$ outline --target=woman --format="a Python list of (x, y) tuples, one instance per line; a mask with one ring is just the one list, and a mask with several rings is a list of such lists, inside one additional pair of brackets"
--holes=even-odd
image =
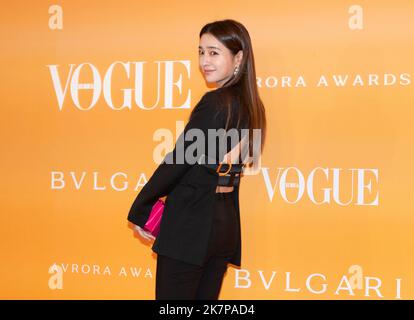
[[(239, 22), (229, 19), (206, 24), (200, 31), (199, 52), (199, 65), (208, 83), (215, 85), (216, 89), (206, 93), (195, 107), (183, 132), (178, 139), (173, 151), (169, 153), (155, 171), (136, 198), (127, 217), (144, 239), (155, 239), (152, 250), (157, 253), (156, 290), (156, 299), (218, 299), (227, 264), (241, 265), (241, 237), (239, 199), (239, 186), (244, 168), (251, 167), (255, 160), (249, 162), (242, 154), (246, 142), (250, 157), (253, 146), (258, 146), (257, 141), (253, 141), (252, 129), (260, 129), (260, 154), (263, 149), (266, 125), (265, 110), (258, 93), (251, 41), (246, 28)], [(159, 233), (156, 239), (148, 232), (143, 229), (154, 203), (160, 198), (167, 196)], [(190, 145), (195, 141), (183, 141), (183, 137), (192, 129), (201, 130), (205, 138), (203, 144), (205, 152), (194, 162), (190, 162), (187, 157)], [(228, 135), (223, 143), (223, 132), (212, 140), (211, 129), (240, 132), (247, 129), (249, 134), (240, 139), (228, 141)], [(179, 153), (186, 155), (184, 162), (177, 161)], [(215, 146), (208, 148), (212, 141), (216, 142)]]

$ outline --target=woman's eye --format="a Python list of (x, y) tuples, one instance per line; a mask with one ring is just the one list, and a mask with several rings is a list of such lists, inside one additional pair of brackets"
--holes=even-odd
[[(210, 53), (216, 55), (217, 53), (213, 51)], [(203, 54), (203, 52), (199, 51), (199, 55)]]

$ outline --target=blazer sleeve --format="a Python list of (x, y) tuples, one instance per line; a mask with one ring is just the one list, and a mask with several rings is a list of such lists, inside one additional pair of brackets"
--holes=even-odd
[(223, 110), (219, 108), (215, 99), (213, 100), (209, 91), (202, 98), (196, 106), (193, 113), (180, 136), (175, 144), (173, 151), (167, 153), (160, 165), (156, 169), (150, 178), (136, 197), (130, 209), (127, 220), (143, 228), (150, 214), (152, 207), (157, 200), (169, 194), (184, 175), (194, 164), (188, 163), (184, 159), (180, 162), (176, 161), (178, 151), (185, 155), (186, 150), (193, 141), (185, 141), (184, 136), (187, 131), (193, 128), (197, 128), (202, 130), (207, 141), (209, 128), (216, 129), (223, 127)]

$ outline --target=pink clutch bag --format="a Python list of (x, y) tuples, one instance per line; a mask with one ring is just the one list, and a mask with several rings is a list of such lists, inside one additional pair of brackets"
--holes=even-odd
[(144, 227), (144, 229), (145, 229), (151, 233), (156, 238), (159, 232), (162, 215), (165, 205), (165, 203), (160, 199), (158, 199), (155, 204), (154, 204), (150, 213), (150, 215)]

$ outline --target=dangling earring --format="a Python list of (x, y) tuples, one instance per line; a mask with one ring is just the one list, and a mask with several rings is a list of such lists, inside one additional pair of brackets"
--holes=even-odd
[(236, 76), (239, 70), (239, 66), (236, 66), (235, 70), (234, 71), (234, 75)]

